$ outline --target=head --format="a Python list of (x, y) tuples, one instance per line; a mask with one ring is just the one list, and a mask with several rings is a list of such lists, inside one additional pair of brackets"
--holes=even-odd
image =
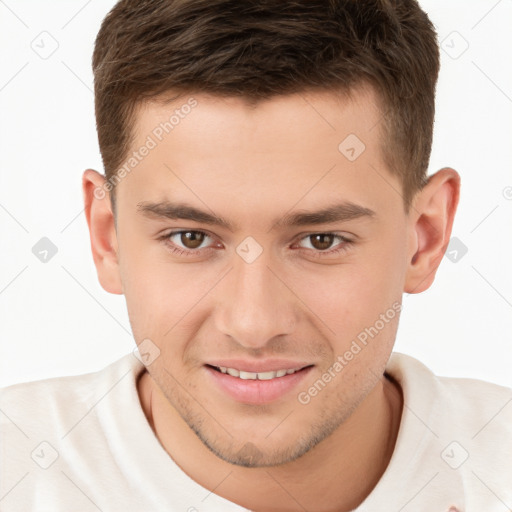
[[(121, 0), (106, 17), (98, 34), (93, 59), (97, 128), (106, 176), (88, 170), (84, 175), (84, 191), (94, 259), (102, 286), (111, 293), (124, 293), (135, 341), (150, 344), (155, 355), (147, 369), (170, 403), (207, 446), (220, 457), (235, 464), (262, 466), (287, 462), (303, 455), (345, 422), (380, 380), (395, 341), (403, 292), (418, 293), (430, 286), (447, 245), (458, 199), (459, 181), (456, 172), (447, 168), (426, 179), (431, 147), (439, 56), (434, 27), (414, 0), (235, 1), (227, 0)], [(296, 387), (270, 400), (235, 399), (216, 384), (215, 368), (225, 362), (262, 368), (279, 360), (305, 367)], [(293, 420), (273, 428), (292, 410)], [(257, 449), (243, 450), (249, 440)]]

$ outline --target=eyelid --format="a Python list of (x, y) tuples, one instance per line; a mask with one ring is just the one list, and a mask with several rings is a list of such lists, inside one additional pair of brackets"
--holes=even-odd
[(335, 231), (326, 231), (321, 230), (317, 231), (312, 231), (301, 233), (293, 238), (295, 240), (299, 241), (314, 235), (329, 235), (343, 239), (353, 241), (355, 241), (357, 237), (354, 235), (345, 232)]
[[(182, 228), (180, 229), (173, 229), (162, 234), (159, 238), (172, 247), (171, 249), (182, 254), (194, 255), (214, 249), (215, 241), (218, 238), (204, 229)], [(336, 254), (347, 249), (353, 245), (357, 237), (347, 236), (344, 232), (326, 231), (310, 231), (312, 232), (302, 233), (295, 237), (293, 244), (294, 246), (303, 240), (314, 235), (330, 235), (337, 238), (341, 241), (332, 248), (320, 250), (298, 246), (298, 249), (305, 251), (317, 257), (322, 257), (323, 255)], [(190, 249), (180, 246), (170, 240), (172, 236), (181, 234), (188, 232), (201, 233), (213, 240), (213, 243), (205, 247)]]
[(160, 238), (168, 241), (173, 244), (176, 243), (171, 241), (171, 237), (177, 235), (183, 234), (188, 232), (199, 233), (204, 235), (212, 240), (212, 244), (205, 247), (194, 249), (189, 249), (185, 247), (177, 246), (184, 251), (193, 252), (198, 252), (202, 250), (211, 249), (217, 237), (202, 229), (174, 229), (163, 234)]
[(304, 258), (313, 261), (326, 264), (339, 261), (339, 258), (344, 258), (346, 254), (348, 256), (355, 246), (358, 237), (346, 236), (344, 234), (329, 232), (313, 232), (299, 239), (299, 243), (303, 239), (316, 234), (322, 234), (333, 235), (342, 239), (339, 243), (330, 248), (323, 250), (312, 249), (299, 246), (296, 250), (304, 255)]

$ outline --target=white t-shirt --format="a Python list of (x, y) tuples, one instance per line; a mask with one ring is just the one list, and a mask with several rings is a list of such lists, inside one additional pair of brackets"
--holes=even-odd
[[(145, 368), (132, 352), (99, 371), (82, 375), (55, 378), (13, 385), (0, 390), (0, 512), (82, 512), (95, 511), (237, 512), (245, 509), (216, 495), (198, 484), (181, 470), (163, 448), (148, 423), (138, 397), (135, 379)], [(385, 473), (357, 512), (505, 512), (512, 508), (512, 389), (477, 380), (438, 377), (415, 358), (393, 352), (386, 371), (400, 383), (404, 394), (404, 407), (396, 447)]]

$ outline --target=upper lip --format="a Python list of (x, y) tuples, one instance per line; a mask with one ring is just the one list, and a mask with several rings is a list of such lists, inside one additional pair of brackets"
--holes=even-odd
[(311, 363), (300, 361), (283, 360), (271, 359), (255, 361), (236, 359), (231, 359), (229, 360), (219, 360), (209, 361), (207, 364), (211, 366), (220, 367), (231, 368), (247, 372), (258, 373), (282, 370), (301, 369), (307, 366), (311, 366)]

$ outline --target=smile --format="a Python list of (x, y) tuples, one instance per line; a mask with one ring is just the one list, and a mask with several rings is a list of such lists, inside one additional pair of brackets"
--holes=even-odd
[[(259, 368), (247, 368), (248, 364), (244, 364), (246, 370), (241, 370), (232, 366), (226, 366), (207, 364), (204, 367), (213, 386), (225, 396), (237, 402), (246, 404), (259, 405), (267, 404), (291, 396), (294, 390), (304, 387), (302, 383), (306, 377), (313, 369), (314, 365), (293, 366), (269, 371), (264, 364), (258, 364)], [(272, 366), (279, 368), (276, 361)], [(246, 371), (250, 369), (260, 371)]]
[(286, 375), (290, 375), (302, 369), (303, 368), (289, 369), (283, 369), (275, 371), (256, 372), (252, 372), (242, 371), (234, 368), (222, 367), (213, 367), (222, 373), (245, 380), (269, 380), (282, 377)]

